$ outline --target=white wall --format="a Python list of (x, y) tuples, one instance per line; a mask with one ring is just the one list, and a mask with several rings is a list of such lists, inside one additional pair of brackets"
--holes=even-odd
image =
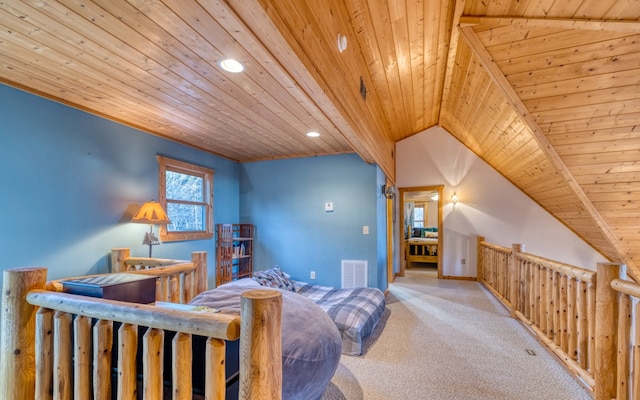
[[(445, 130), (439, 127), (434, 127), (396, 143), (396, 185), (400, 188), (407, 187), (445, 185), (443, 219), (444, 226), (443, 247), (443, 276), (476, 277), (476, 236), (485, 236), (488, 242), (508, 247), (515, 243), (524, 243), (526, 252), (588, 269), (595, 269), (598, 262), (607, 260), (536, 203), (458, 141)], [(455, 191), (460, 199), (454, 209), (450, 199)], [(463, 266), (462, 259), (467, 260)]]

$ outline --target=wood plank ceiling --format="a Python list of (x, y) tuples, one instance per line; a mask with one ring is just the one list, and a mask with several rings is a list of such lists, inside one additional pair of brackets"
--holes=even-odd
[[(0, 0), (0, 81), (155, 134), (242, 162), (248, 161), (357, 152), (365, 161), (378, 164), (391, 180), (395, 180), (394, 142), (439, 124), (613, 262), (626, 262), (634, 272), (640, 259), (640, 224), (636, 215), (640, 208), (640, 2), (627, 0), (412, 0), (390, 1), (356, 0), (224, 0), (216, 2), (201, 0)], [(245, 72), (236, 75), (222, 71), (216, 63), (223, 57), (237, 57), (245, 66)], [(338, 33), (346, 35), (349, 47), (341, 54), (336, 46)], [(303, 134), (310, 130), (321, 132), (320, 138), (310, 139)]]

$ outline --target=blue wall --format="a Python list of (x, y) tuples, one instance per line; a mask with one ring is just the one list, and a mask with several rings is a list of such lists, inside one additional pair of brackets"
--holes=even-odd
[[(380, 244), (386, 238), (385, 225), (379, 222), (384, 197), (379, 194), (380, 180), (379, 168), (367, 164), (355, 154), (245, 163), (241, 164), (240, 183), (241, 222), (256, 224), (255, 269), (262, 270), (278, 264), (295, 279), (328, 286), (341, 286), (341, 260), (367, 260), (369, 267), (368, 286), (386, 289), (386, 274), (384, 262), (380, 258), (386, 258), (385, 248), (380, 249)], [(334, 206), (334, 212), (325, 212), (324, 204), (331, 201)], [(316, 281), (310, 280), (310, 271), (316, 271)], [(363, 226), (369, 226), (369, 235), (363, 235)]]
[[(190, 147), (178, 144), (0, 84), (0, 239), (2, 254), (0, 269), (27, 266), (45, 266), (49, 268), (48, 279), (105, 272), (109, 270), (109, 252), (112, 247), (130, 247), (134, 256), (146, 256), (148, 248), (140, 244), (148, 225), (129, 223), (130, 218), (142, 203), (158, 197), (157, 153), (214, 169), (214, 223), (239, 220), (239, 164)], [(192, 251), (208, 251), (210, 287), (214, 277), (215, 247), (213, 240), (167, 243), (154, 247), (154, 256), (160, 257), (189, 259)]]

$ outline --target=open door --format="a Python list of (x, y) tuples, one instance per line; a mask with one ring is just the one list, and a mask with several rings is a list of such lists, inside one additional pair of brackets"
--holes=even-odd
[(400, 216), (398, 220), (399, 230), (400, 267), (399, 276), (404, 276), (409, 263), (413, 262), (420, 263), (433, 263), (437, 265), (437, 277), (442, 279), (443, 231), (443, 185), (437, 186), (428, 186), (399, 188), (399, 203)]
[(394, 212), (393, 208), (394, 204), (394, 198), (387, 198), (386, 202), (387, 206), (386, 211), (387, 211), (386, 215), (387, 245), (387, 280), (388, 284), (393, 282), (395, 280), (394, 263), (394, 255), (393, 248), (394, 240), (393, 223), (394, 225), (393, 216)]

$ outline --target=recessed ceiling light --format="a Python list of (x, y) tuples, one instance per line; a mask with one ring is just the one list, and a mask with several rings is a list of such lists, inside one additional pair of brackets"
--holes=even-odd
[(221, 68), (227, 72), (236, 73), (242, 72), (244, 70), (244, 66), (238, 61), (234, 59), (223, 59), (218, 62), (218, 63)]
[(320, 135), (320, 133), (313, 131), (311, 132), (306, 133), (306, 136), (311, 137), (319, 137)]

